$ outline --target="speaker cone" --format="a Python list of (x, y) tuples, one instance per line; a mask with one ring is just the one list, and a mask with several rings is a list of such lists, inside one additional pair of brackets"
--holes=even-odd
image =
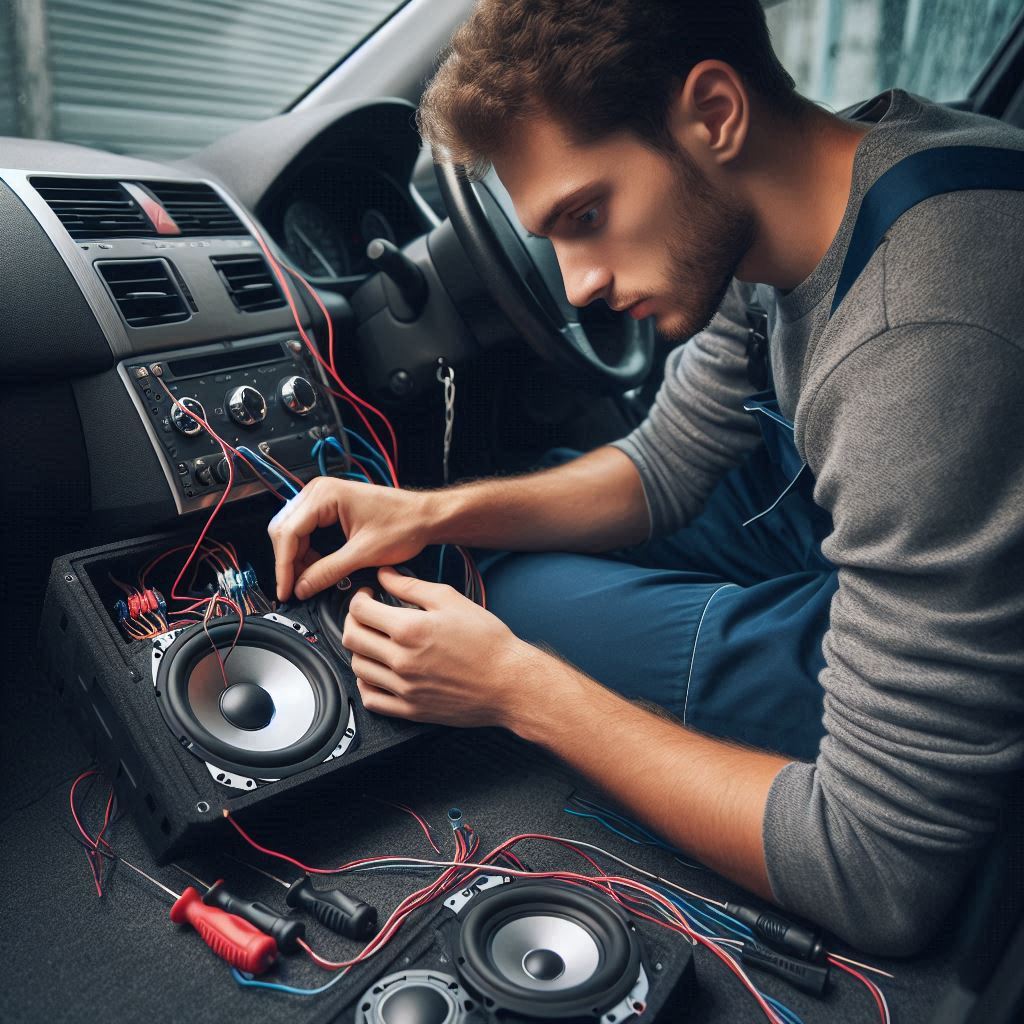
[(489, 1006), (534, 1018), (551, 1020), (583, 1016), (599, 1017), (624, 999), (636, 985), (640, 971), (641, 954), (637, 938), (622, 915), (612, 906), (584, 890), (553, 883), (514, 883), (480, 893), (464, 912), (458, 936), (458, 971), (469, 987), (485, 998)]
[(246, 618), (238, 638), (238, 618), (224, 616), (209, 623), (206, 631), (199, 624), (182, 631), (165, 650), (154, 649), (156, 694), (163, 717), (175, 736), (196, 755), (222, 770), (223, 782), (229, 773), (244, 777), (249, 786), (252, 779), (273, 780), (300, 772), (328, 759), (351, 735), (350, 708), (339, 676), (297, 629), (261, 618)]
[(356, 1024), (464, 1024), (473, 1005), (472, 1001), (466, 998), (457, 980), (450, 975), (427, 970), (416, 970), (393, 974), (378, 981), (359, 1000), (356, 1015)]

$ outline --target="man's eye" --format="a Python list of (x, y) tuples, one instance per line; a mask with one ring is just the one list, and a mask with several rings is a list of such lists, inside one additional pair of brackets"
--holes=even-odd
[(580, 225), (584, 227), (594, 227), (599, 224), (601, 217), (601, 212), (600, 207), (595, 206), (588, 209), (573, 219)]

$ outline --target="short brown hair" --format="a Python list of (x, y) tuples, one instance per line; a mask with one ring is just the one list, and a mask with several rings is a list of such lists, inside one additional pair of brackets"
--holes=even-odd
[(438, 151), (437, 158), (464, 165), (472, 178), (482, 176), (506, 137), (510, 124), (544, 112), (557, 118), (579, 142), (592, 141), (625, 129), (659, 149), (673, 148), (666, 123), (673, 86), (682, 83), (694, 66), (706, 59), (721, 59), (740, 73), (749, 88), (779, 106), (791, 106), (797, 99), (793, 81), (774, 53), (760, 0), (480, 0), (469, 20), (456, 31), (423, 98), (417, 115), (421, 136)]

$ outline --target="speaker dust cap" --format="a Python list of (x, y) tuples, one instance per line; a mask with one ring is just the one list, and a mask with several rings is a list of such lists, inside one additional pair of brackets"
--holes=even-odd
[(637, 984), (641, 966), (641, 951), (637, 937), (621, 914), (613, 906), (588, 892), (552, 882), (514, 883), (480, 893), (462, 914), (458, 936), (458, 970), (470, 989), (482, 996), (494, 1012), (507, 1011), (542, 1021), (579, 1017), (598, 1018), (621, 1002)]
[(174, 736), (195, 755), (228, 772), (256, 779), (277, 779), (302, 771), (328, 760), (349, 728), (350, 704), (341, 677), (301, 633), (282, 623), (256, 617), (246, 618), (239, 632), (237, 617), (227, 616), (184, 630), (161, 655), (154, 685), (161, 713)]

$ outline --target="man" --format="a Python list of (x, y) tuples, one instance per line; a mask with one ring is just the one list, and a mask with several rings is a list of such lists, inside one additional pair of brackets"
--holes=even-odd
[[(951, 903), (998, 816), (1002, 788), (1024, 765), (1024, 361), (1019, 325), (1021, 192), (986, 190), (938, 195), (899, 218), (831, 318), (831, 305), (863, 196), (885, 172), (913, 152), (952, 144), (1024, 149), (1023, 135), (983, 118), (947, 110), (893, 90), (847, 121), (802, 100), (774, 56), (757, 0), (697, 1), (481, 0), (424, 96), (420, 128), (439, 156), (480, 172), (493, 163), (525, 227), (552, 240), (572, 304), (598, 301), (655, 320), (661, 334), (687, 343), (669, 357), (665, 382), (645, 424), (624, 440), (540, 473), (415, 494), (318, 479), (273, 522), (279, 597), (307, 597), (359, 567), (398, 564), (433, 543), (563, 554), (504, 555), (487, 572), (490, 614), (448, 589), (381, 570), (381, 585), (416, 608), (394, 608), (358, 594), (344, 630), (368, 710), (461, 726), (501, 725), (561, 756), (671, 841), (737, 882), (877, 953), (906, 953), (921, 947)], [(768, 442), (748, 412), (747, 305), (754, 299), (768, 310), (775, 397), (752, 405)], [(683, 719), (683, 726), (626, 700), (538, 645), (542, 642), (627, 696), (653, 698)], [(348, 542), (320, 560), (308, 547), (311, 530), (337, 521)]]

